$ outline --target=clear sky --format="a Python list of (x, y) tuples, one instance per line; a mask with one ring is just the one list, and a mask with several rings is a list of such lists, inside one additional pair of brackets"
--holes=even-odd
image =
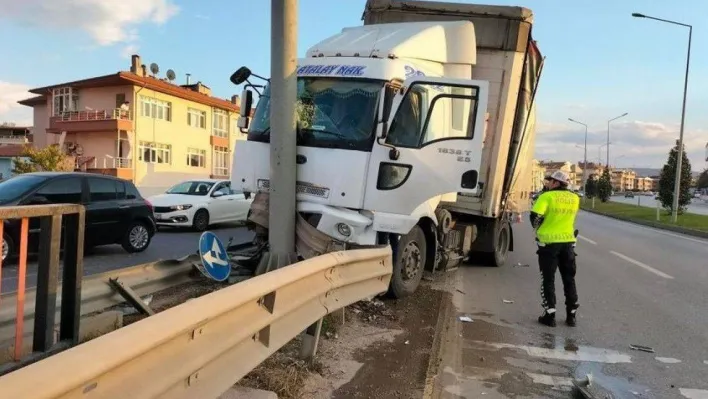
[[(686, 122), (686, 145), (694, 170), (705, 168), (705, 146), (708, 141), (708, 74), (708, 33), (699, 23), (708, 12), (708, 1), (683, 0), (673, 3), (657, 0), (521, 0), (517, 1), (487, 0), (490, 4), (522, 5), (535, 12), (534, 36), (547, 59), (538, 97), (539, 122), (536, 155), (539, 159), (581, 160), (584, 127), (566, 121), (569, 116), (590, 125), (588, 157), (590, 161), (598, 159), (598, 145), (606, 140), (607, 120), (626, 112), (630, 115), (611, 123), (611, 163), (623, 167), (661, 167), (670, 147), (678, 136), (688, 29), (651, 20), (631, 18), (630, 13), (636, 12), (695, 25)], [(245, 64), (258, 74), (269, 75), (270, 21), (270, 0), (89, 0), (0, 0), (0, 37), (3, 43), (3, 60), (0, 64), (0, 122), (32, 123), (29, 108), (16, 105), (17, 100), (27, 97), (28, 88), (111, 73), (129, 68), (129, 55), (138, 52), (147, 64), (156, 61), (165, 72), (169, 67), (176, 71), (180, 82), (188, 72), (212, 88), (215, 95), (227, 97), (240, 91), (229, 83), (228, 77), (235, 68)], [(303, 54), (309, 46), (347, 26), (359, 26), (365, 0), (300, 0), (298, 53)]]

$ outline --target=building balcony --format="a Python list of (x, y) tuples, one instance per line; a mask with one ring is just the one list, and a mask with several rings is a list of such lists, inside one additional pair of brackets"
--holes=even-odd
[(29, 139), (27, 136), (21, 135), (13, 135), (9, 136), (0, 136), (0, 145), (23, 145), (29, 143)]
[(113, 176), (127, 180), (132, 180), (134, 176), (132, 159), (130, 158), (106, 157), (100, 158), (92, 156), (81, 156), (75, 158), (75, 168), (77, 170), (89, 173), (95, 173)]
[(133, 123), (130, 112), (119, 109), (113, 109), (109, 110), (71, 111), (64, 112), (60, 115), (51, 117), (47, 132), (52, 133), (58, 133), (65, 132), (72, 133), (85, 132), (89, 133), (98, 132), (114, 132), (122, 130), (127, 131), (133, 130)]

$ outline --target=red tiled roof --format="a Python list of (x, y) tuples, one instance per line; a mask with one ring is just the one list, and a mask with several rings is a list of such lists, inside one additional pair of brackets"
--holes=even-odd
[(234, 104), (230, 101), (200, 93), (156, 78), (140, 76), (134, 73), (122, 71), (117, 73), (70, 82), (63, 83), (32, 89), (30, 92), (41, 96), (21, 101), (18, 103), (29, 106), (38, 104), (43, 101), (45, 95), (49, 94), (52, 89), (60, 87), (69, 86), (80, 88), (117, 86), (124, 85), (133, 85), (140, 86), (166, 94), (207, 105), (235, 112), (239, 112), (239, 105)]
[(21, 156), (24, 149), (25, 149), (25, 145), (3, 145), (5, 146), (0, 146), (0, 157), (16, 157)]

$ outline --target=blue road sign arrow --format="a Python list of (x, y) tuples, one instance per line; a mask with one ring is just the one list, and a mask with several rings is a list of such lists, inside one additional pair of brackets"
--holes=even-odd
[(231, 272), (231, 267), (225, 247), (221, 241), (214, 233), (207, 231), (202, 234), (199, 241), (199, 251), (201, 259), (201, 267), (197, 268), (207, 277), (216, 281), (225, 281), (229, 276)]

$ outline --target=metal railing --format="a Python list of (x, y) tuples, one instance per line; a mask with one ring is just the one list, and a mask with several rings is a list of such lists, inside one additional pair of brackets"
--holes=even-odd
[(25, 144), (29, 142), (29, 138), (27, 136), (21, 135), (13, 135), (9, 136), (0, 136), (0, 144)]
[[(18, 281), (15, 305), (15, 333), (12, 357), (13, 362), (0, 366), (0, 374), (6, 373), (78, 344), (81, 298), (81, 283), (83, 275), (83, 254), (84, 244), (85, 210), (82, 205), (68, 204), (40, 205), (0, 207), (0, 242), (5, 233), (10, 239), (7, 248), (11, 251), (5, 259), (6, 263), (15, 253), (18, 258)], [(30, 223), (39, 222), (37, 283), (34, 298), (34, 323), (32, 347), (32, 353), (23, 357), (23, 348), (26, 293), (27, 261)], [(63, 239), (63, 272), (61, 278), (61, 296), (59, 334), (57, 343), (54, 336), (59, 276), (60, 253)], [(0, 263), (0, 274), (3, 267)]]
[[(7, 398), (31, 397), (44, 399), (81, 397), (120, 398), (216, 398), (281, 347), (319, 320), (326, 315), (360, 300), (370, 298), (387, 290), (392, 271), (392, 257), (390, 247), (330, 253), (306, 260), (253, 278), (184, 303), (45, 359), (29, 367), (17, 370), (0, 378), (0, 392)], [(310, 341), (310, 347), (316, 348), (317, 343)]]
[(132, 120), (130, 110), (123, 110), (119, 108), (108, 110), (96, 110), (74, 111), (65, 111), (54, 117), (59, 121), (65, 122), (86, 121), (93, 121), (112, 120), (121, 119)]
[(88, 169), (96, 169), (101, 168), (105, 169), (110, 168), (132, 168), (132, 158), (108, 157), (108, 156), (100, 158), (89, 156), (81, 156), (76, 158), (75, 163), (75, 169), (83, 169), (84, 166)]

